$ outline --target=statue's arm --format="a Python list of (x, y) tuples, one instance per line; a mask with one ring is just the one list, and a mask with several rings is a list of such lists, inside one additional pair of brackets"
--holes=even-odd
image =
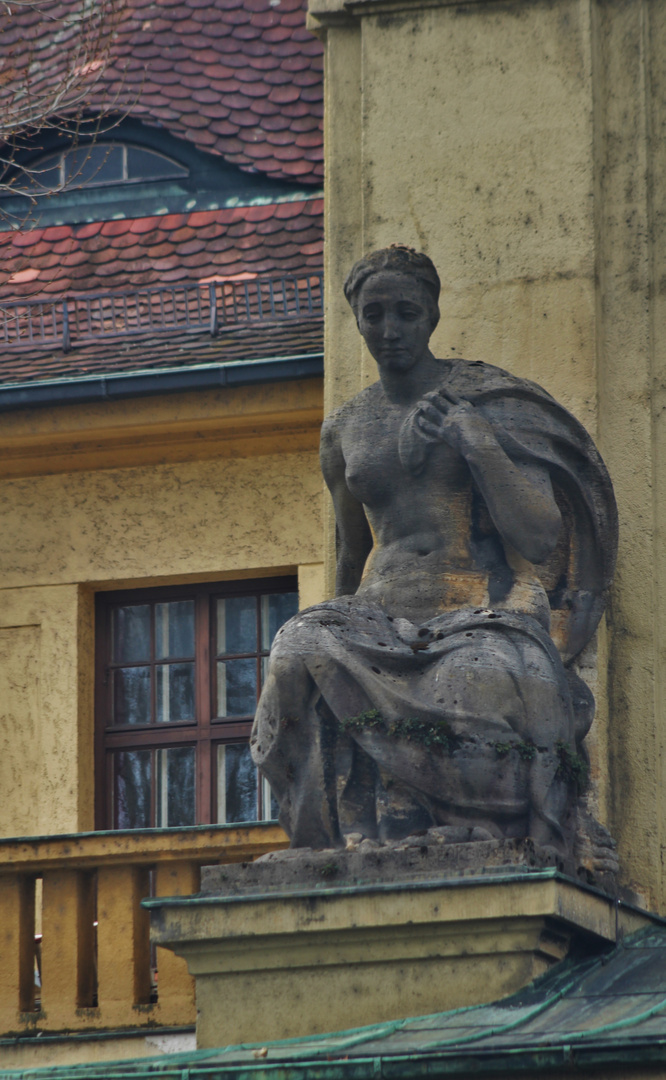
[(338, 417), (334, 415), (325, 421), (321, 431), (320, 457), (322, 472), (332, 497), (335, 511), (337, 564), (336, 569), (336, 596), (354, 594), (360, 583), (366, 560), (373, 544), (372, 537), (363, 506), (350, 492), (345, 479), (345, 462), (342, 450)]
[(464, 457), (501, 538), (531, 563), (541, 563), (555, 550), (561, 527), (561, 515), (555, 499), (549, 473), (546, 467), (536, 464), (514, 462), (500, 445), (490, 424), (472, 404), (450, 393), (446, 400), (441, 392), (426, 396), (414, 412), (414, 430), (419, 431), (426, 441), (446, 441), (461, 453)]
[(551, 480), (547, 469), (540, 465), (514, 464), (495, 440), (492, 448), (482, 444), (473, 445), (466, 456), (467, 463), (489, 511), (491, 517), (502, 539), (529, 561), (537, 564), (543, 562), (556, 547), (562, 523), (560, 512), (554, 497)]

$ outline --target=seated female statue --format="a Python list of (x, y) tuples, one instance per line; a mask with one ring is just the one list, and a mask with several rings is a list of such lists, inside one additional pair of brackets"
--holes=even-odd
[(576, 839), (578, 797), (588, 765), (582, 742), (593, 718), (594, 698), (570, 665), (595, 632), (613, 570), (616, 542), (616, 512), (610, 480), (591, 439), (577, 421), (538, 386), (485, 363), (435, 359), (428, 342), (438, 320), (439, 279), (430, 259), (405, 247), (394, 247), (371, 254), (353, 267), (344, 290), (379, 370), (379, 380), (327, 417), (321, 435), (321, 467), (334, 502), (338, 537), (337, 598), (299, 613), (277, 634), (252, 736), (253, 759), (268, 778), (280, 806), (280, 820), (295, 847), (339, 846), (350, 831), (386, 841), (432, 826), (473, 824), (491, 838), (533, 837), (539, 844), (569, 855)]

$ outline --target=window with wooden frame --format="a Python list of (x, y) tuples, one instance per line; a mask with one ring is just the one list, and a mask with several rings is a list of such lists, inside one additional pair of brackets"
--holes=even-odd
[(298, 609), (297, 579), (290, 577), (97, 594), (96, 747), (96, 827), (122, 829), (265, 820), (277, 818), (277, 808), (266, 781), (259, 777), (250, 757), (249, 736), (274, 634)]

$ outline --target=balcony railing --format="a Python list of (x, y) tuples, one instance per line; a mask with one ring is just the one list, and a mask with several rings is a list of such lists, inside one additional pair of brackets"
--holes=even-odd
[(103, 339), (169, 332), (202, 333), (207, 332), (214, 336), (223, 329), (264, 321), (282, 321), (322, 316), (323, 308), (323, 282), (321, 273), (297, 276), (289, 275), (265, 277), (236, 281), (176, 284), (44, 301), (23, 300), (0, 304), (0, 344), (14, 348), (54, 347), (67, 351), (75, 344)]
[[(182, 1025), (196, 1022), (193, 985), (184, 960), (159, 947), (151, 959), (148, 913), (140, 906), (145, 897), (188, 895), (198, 891), (201, 865), (252, 860), (261, 854), (287, 846), (287, 837), (276, 824), (107, 832), (0, 841), (0, 1035)], [(35, 936), (37, 882), (41, 878), (41, 936)]]

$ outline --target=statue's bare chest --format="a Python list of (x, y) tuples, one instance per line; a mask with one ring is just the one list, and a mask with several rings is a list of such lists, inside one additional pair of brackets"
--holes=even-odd
[(392, 405), (382, 401), (381, 409), (368, 408), (363, 415), (352, 418), (345, 425), (341, 439), (347, 485), (353, 496), (368, 507), (378, 506), (398, 500), (408, 486), (411, 491), (424, 485), (431, 487), (434, 479), (440, 489), (466, 487), (470, 480), (469, 471), (460, 455), (445, 443), (430, 447), (426, 466), (421, 476), (415, 477), (408, 473), (400, 458), (399, 448), (401, 427), (412, 407)]

